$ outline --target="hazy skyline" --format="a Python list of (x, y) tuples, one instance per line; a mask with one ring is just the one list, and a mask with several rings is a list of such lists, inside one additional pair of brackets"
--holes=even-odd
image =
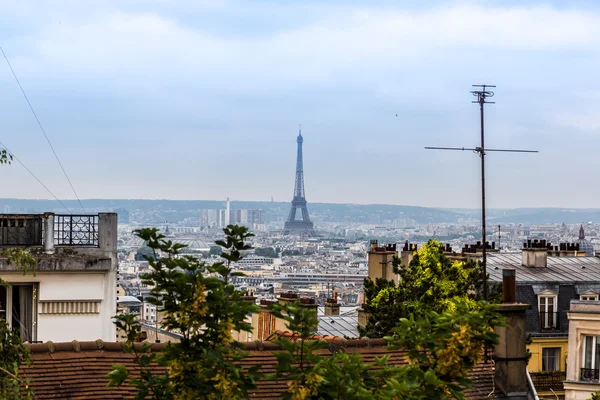
[[(479, 159), (474, 153), (425, 151), (424, 146), (478, 146), (480, 116), (469, 92), (473, 83), (497, 84), (495, 103), (486, 109), (486, 146), (540, 150), (540, 154), (488, 154), (488, 207), (600, 207), (600, 189), (593, 180), (600, 163), (597, 150), (600, 146), (600, 84), (594, 79), (600, 66), (600, 7), (590, 2), (509, 2), (501, 1), (419, 2), (358, 2), (190, 1), (63, 1), (0, 2), (0, 41), (81, 198), (239, 199), (288, 201), (292, 198), (298, 125), (302, 123), (306, 195), (309, 202), (377, 203), (470, 208), (479, 207)], [(3, 123), (0, 138), (60, 199), (74, 197), (4, 60), (0, 58), (0, 102)], [(0, 169), (4, 197), (49, 198), (49, 194), (17, 163)]]

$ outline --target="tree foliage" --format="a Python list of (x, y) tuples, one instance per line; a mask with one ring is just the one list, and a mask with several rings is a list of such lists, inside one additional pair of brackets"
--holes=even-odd
[(331, 357), (322, 356), (320, 351), (329, 346), (325, 341), (312, 339), (316, 326), (315, 312), (307, 309), (296, 303), (283, 306), (276, 304), (274, 314), (286, 321), (286, 329), (298, 333), (294, 338), (282, 337), (275, 341), (284, 350), (276, 353), (278, 363), (275, 373), (269, 378), (290, 380), (289, 390), (283, 395), (283, 399), (357, 399), (396, 399), (419, 400), (442, 399), (464, 399), (464, 391), (473, 385), (467, 374), (481, 361), (484, 347), (496, 345), (498, 339), (492, 327), (504, 324), (494, 306), (481, 301), (475, 309), (460, 301), (455, 304), (453, 312), (424, 311), (420, 316), (401, 319), (392, 331), (392, 336), (385, 337), (391, 348), (405, 350), (409, 363), (401, 365), (389, 365), (389, 356), (375, 358), (375, 364), (367, 364), (359, 354), (347, 354), (343, 349), (335, 349)]
[(11, 164), (13, 159), (13, 155), (9, 153), (6, 149), (2, 149), (1, 151), (0, 149), (0, 164)]
[(168, 399), (231, 399), (246, 398), (248, 389), (254, 387), (258, 366), (243, 372), (233, 363), (245, 355), (232, 337), (232, 331), (251, 331), (251, 325), (245, 321), (246, 315), (258, 310), (257, 306), (242, 299), (242, 295), (230, 282), (230, 278), (236, 275), (229, 266), (241, 258), (241, 252), (250, 248), (244, 241), (253, 235), (244, 227), (231, 225), (224, 229), (225, 240), (215, 242), (224, 249), (221, 255), (224, 261), (208, 266), (192, 256), (183, 256), (179, 254), (184, 245), (166, 241), (157, 229), (142, 229), (135, 232), (154, 251), (163, 255), (159, 258), (147, 257), (151, 272), (142, 276), (142, 282), (153, 287), (150, 293), (149, 302), (155, 305), (164, 316), (162, 326), (168, 330), (181, 333), (182, 337), (179, 343), (169, 343), (160, 355), (148, 354), (149, 345), (144, 345), (139, 352), (134, 345), (139, 326), (133, 315), (115, 315), (117, 326), (124, 332), (125, 350), (135, 354), (139, 366), (146, 367), (155, 359), (158, 364), (166, 367), (165, 373), (158, 377), (143, 370), (139, 378), (133, 378), (123, 366), (116, 366), (109, 376), (111, 380), (109, 385), (119, 385), (126, 381), (139, 390), (137, 398)]
[(4, 319), (0, 318), (0, 399), (33, 399), (33, 392), (29, 384), (29, 380), (22, 378), (19, 373), (20, 366), (24, 363), (31, 364), (27, 347), (25, 346), (17, 329), (11, 329), (8, 324)]
[(280, 257), (278, 253), (274, 248), (270, 247), (266, 247), (262, 248), (256, 248), (254, 252), (256, 256), (263, 257), (276, 258)]
[[(468, 309), (474, 309), (478, 301), (482, 299), (482, 265), (473, 261), (452, 261), (443, 254), (443, 244), (436, 240), (431, 240), (416, 251), (409, 265), (402, 265), (399, 258), (395, 257), (392, 263), (395, 272), (399, 274), (399, 282), (397, 286), (392, 280), (378, 279), (374, 282), (368, 278), (365, 279), (365, 293), (366, 301), (364, 308), (370, 316), (366, 327), (359, 327), (361, 336), (376, 337), (382, 337), (390, 334), (397, 323), (402, 318), (408, 318), (412, 315), (418, 316), (430, 311), (441, 313), (448, 311), (454, 311), (457, 303), (464, 303)], [(494, 285), (490, 285), (490, 298), (495, 302), (498, 298), (499, 288)]]
[[(6, 320), (0, 318), (0, 399), (33, 399), (33, 392), (29, 384), (29, 380), (22, 378), (19, 373), (19, 368), (23, 363), (30, 364), (31, 362), (28, 350), (24, 344), (17, 328), (11, 328)], [(20, 248), (8, 248), (0, 251), (0, 257), (5, 258), (8, 265), (13, 265), (24, 275), (28, 273), (35, 273), (37, 262), (36, 258), (32, 256), (30, 252)], [(0, 164), (12, 164), (13, 156), (5, 149), (0, 150)], [(0, 285), (9, 287), (11, 285), (0, 277)], [(0, 306), (6, 307), (6, 304)]]

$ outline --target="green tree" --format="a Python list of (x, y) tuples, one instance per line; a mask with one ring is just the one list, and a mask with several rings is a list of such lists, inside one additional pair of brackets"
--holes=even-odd
[(375, 364), (366, 364), (359, 354), (347, 354), (341, 349), (335, 350), (331, 357), (322, 356), (318, 352), (328, 346), (327, 342), (312, 339), (317, 321), (314, 312), (303, 307), (297, 303), (274, 306), (273, 314), (285, 320), (287, 329), (295, 333), (293, 338), (282, 337), (274, 341), (284, 349), (276, 354), (279, 363), (270, 379), (284, 379), (290, 381), (289, 390), (283, 395), (284, 399), (362, 400), (371, 399), (397, 399), (418, 400), (441, 399), (463, 399), (465, 390), (473, 386), (468, 374), (482, 359), (483, 349), (497, 343), (497, 336), (493, 330), (493, 326), (503, 325), (503, 321), (496, 311), (496, 306), (481, 302), (474, 308), (463, 302), (456, 302), (453, 312), (437, 313), (433, 311), (426, 311), (418, 317), (400, 319), (391, 336), (385, 337), (391, 348), (405, 350), (409, 363), (399, 366), (388, 365), (389, 356), (375, 358)]
[(600, 390), (598, 391), (597, 391), (591, 394), (593, 395), (588, 399), (586, 400), (600, 400)]
[(0, 164), (11, 164), (13, 159), (13, 155), (9, 153), (8, 153), (6, 149), (2, 149), (1, 151), (0, 149)]
[[(221, 255), (224, 261), (208, 266), (192, 256), (179, 254), (184, 245), (167, 242), (157, 229), (142, 229), (135, 232), (153, 250), (162, 254), (161, 258), (147, 257), (152, 272), (142, 276), (142, 282), (153, 286), (148, 300), (164, 313), (163, 325), (167, 330), (180, 332), (183, 336), (179, 343), (168, 343), (162, 354), (148, 353), (150, 344), (143, 344), (138, 351), (134, 343), (139, 332), (139, 324), (133, 315), (115, 315), (118, 330), (124, 332), (125, 350), (136, 355), (136, 362), (142, 369), (139, 378), (131, 376), (129, 371), (117, 364), (109, 375), (109, 385), (120, 385), (125, 381), (139, 390), (136, 398), (169, 399), (246, 399), (248, 389), (253, 388), (259, 365), (243, 372), (233, 363), (244, 356), (241, 346), (232, 340), (232, 331), (251, 331), (251, 325), (244, 321), (247, 314), (258, 311), (258, 307), (242, 299), (242, 295), (230, 282), (230, 277), (242, 274), (232, 272), (231, 264), (241, 259), (241, 252), (251, 248), (244, 242), (253, 235), (244, 227), (230, 225), (224, 229), (226, 239), (215, 243), (225, 250)], [(148, 367), (153, 361), (166, 367), (166, 372), (159, 376), (150, 374)]]
[(402, 318), (393, 330), (393, 335), (386, 338), (393, 349), (401, 349), (407, 352), (408, 364), (398, 368), (396, 375), (388, 381), (387, 387), (384, 391), (384, 397), (414, 400), (445, 399), (464, 399), (464, 390), (473, 386), (467, 374), (482, 360), (484, 348), (498, 344), (498, 337), (492, 327), (504, 325), (504, 319), (497, 313), (495, 305), (479, 302), (476, 307), (469, 303), (459, 301), (454, 304), (453, 310), (440, 313), (433, 311), (427, 311), (416, 317)]
[(208, 254), (210, 255), (208, 256), (215, 255), (221, 255), (222, 251), (221, 247), (219, 246), (211, 246)]
[(279, 257), (279, 255), (277, 251), (271, 247), (267, 247), (263, 248), (256, 248), (254, 252), (256, 256), (263, 257), (275, 258)]
[[(428, 311), (435, 311), (441, 313), (447, 311), (453, 311), (457, 302), (462, 302), (471, 308), (475, 307), (477, 301), (481, 300), (482, 276), (482, 265), (472, 260), (463, 262), (451, 260), (443, 254), (443, 244), (436, 240), (430, 240), (417, 251), (409, 265), (402, 265), (399, 258), (395, 257), (393, 261), (394, 271), (399, 274), (399, 284), (381, 278), (373, 282), (370, 278), (365, 279), (365, 291), (366, 303), (364, 307), (370, 316), (366, 327), (359, 327), (361, 336), (376, 337), (382, 337), (389, 334), (401, 318), (407, 318), (413, 315), (418, 316)], [(498, 288), (492, 285), (490, 298), (497, 298)]]

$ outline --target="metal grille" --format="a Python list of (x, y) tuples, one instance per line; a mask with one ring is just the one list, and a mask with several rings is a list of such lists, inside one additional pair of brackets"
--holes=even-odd
[(563, 381), (566, 380), (566, 372), (562, 371), (555, 371), (553, 372), (531, 373), (531, 377), (535, 387), (538, 391), (542, 390), (544, 391), (555, 390), (564, 390)]
[(559, 319), (559, 312), (540, 312), (539, 314), (540, 322), (540, 326), (541, 330), (560, 330)]
[(98, 215), (55, 215), (54, 238), (54, 244), (58, 246), (89, 246), (98, 247)]
[(592, 381), (597, 382), (599, 381), (599, 370), (597, 369), (581, 368), (580, 371), (580, 379), (581, 381), (585, 381), (592, 382)]
[(33, 246), (42, 245), (42, 234), (43, 224), (42, 215), (21, 215), (15, 214), (13, 215), (0, 215), (0, 246)]

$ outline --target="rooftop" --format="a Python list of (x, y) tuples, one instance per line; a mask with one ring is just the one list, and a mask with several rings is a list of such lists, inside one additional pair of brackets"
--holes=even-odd
[[(134, 399), (135, 389), (126, 385), (107, 388), (108, 379), (104, 376), (112, 370), (112, 365), (119, 364), (125, 365), (130, 371), (137, 371), (131, 354), (125, 353), (119, 343), (98, 341), (89, 342), (72, 342), (33, 344), (29, 346), (33, 363), (31, 367), (22, 366), (21, 372), (24, 377), (29, 378), (37, 399), (63, 399), (67, 398), (88, 399)], [(319, 351), (325, 358), (342, 347), (347, 353), (359, 353), (368, 364), (375, 364), (375, 357), (390, 355), (389, 364), (400, 365), (407, 363), (403, 351), (393, 351), (388, 349), (384, 340), (346, 340), (337, 338), (327, 340), (330, 347)], [(263, 366), (261, 371), (265, 373), (274, 373), (277, 360), (273, 351), (281, 349), (274, 343), (256, 341), (257, 342), (242, 343), (249, 355), (239, 362), (245, 369), (258, 364)], [(466, 398), (470, 400), (487, 400), (489, 393), (493, 391), (493, 363), (480, 363), (469, 375), (473, 381), (474, 388), (466, 392)], [(282, 380), (272, 381), (263, 380), (258, 383), (258, 387), (249, 394), (251, 399), (280, 399), (281, 393), (288, 388), (287, 382)], [(152, 351), (159, 352), (165, 348), (166, 343), (152, 344)], [(161, 373), (163, 368), (153, 365), (151, 370), (156, 373)]]
[(517, 282), (539, 283), (544, 282), (579, 282), (583, 281), (594, 282), (600, 282), (600, 258), (596, 257), (563, 257), (547, 256), (547, 267), (527, 267), (522, 265), (522, 255), (520, 251), (519, 253), (497, 253), (489, 254), (487, 260), (487, 270), (490, 276), (490, 280), (494, 282), (502, 282), (502, 269), (515, 269), (517, 274)]

